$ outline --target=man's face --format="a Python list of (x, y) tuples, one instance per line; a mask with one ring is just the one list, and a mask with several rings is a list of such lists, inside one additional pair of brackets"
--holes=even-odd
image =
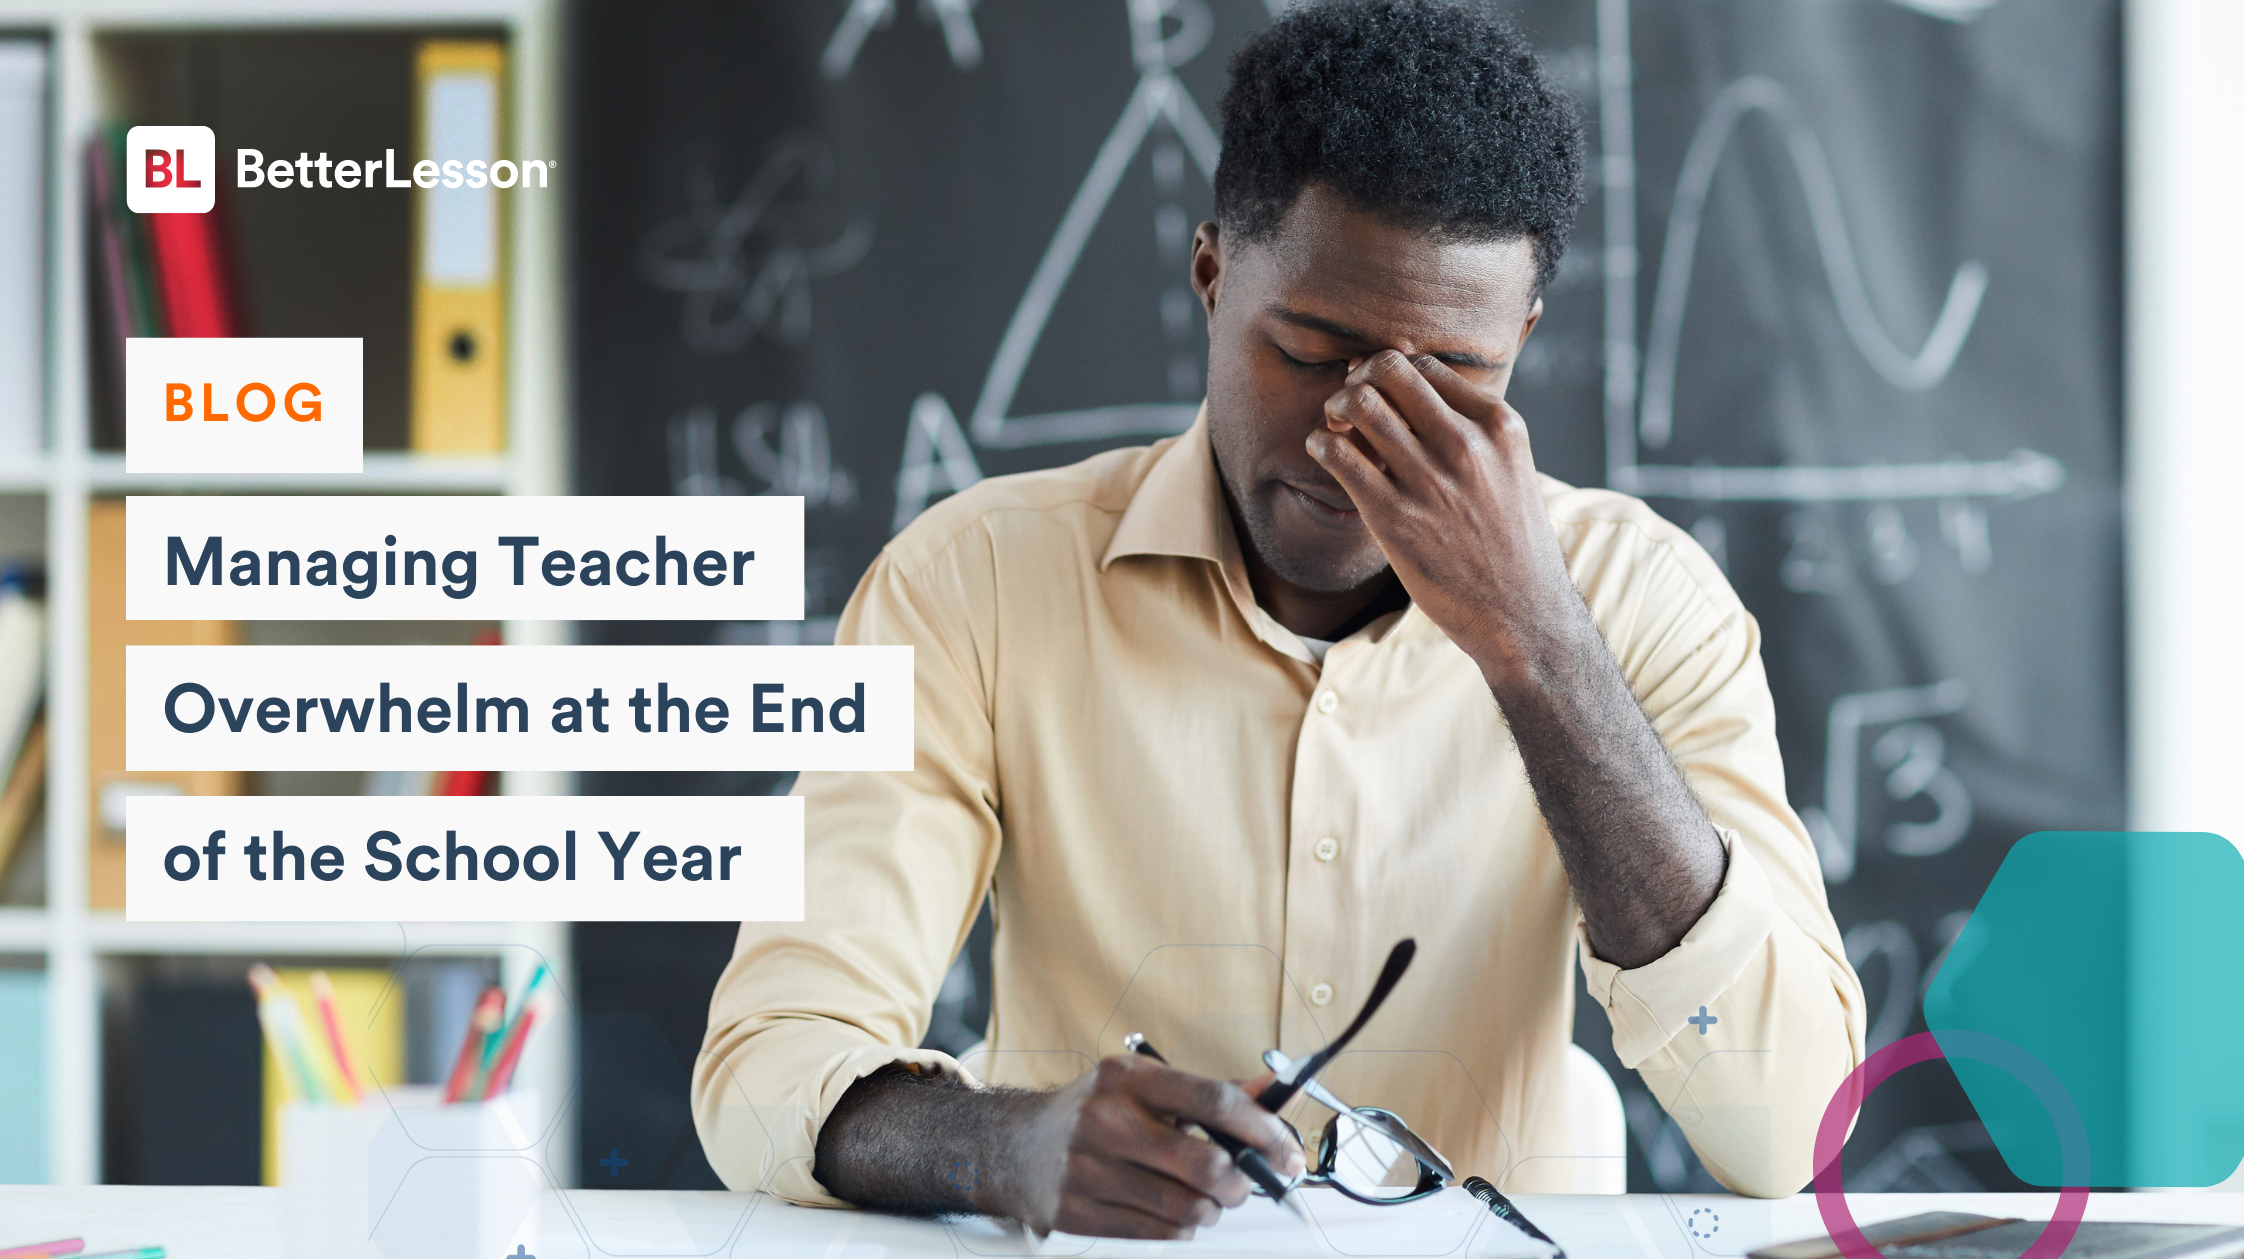
[(1323, 404), (1339, 389), (1352, 361), (1391, 347), (1408, 356), (1433, 355), (1473, 382), (1501, 393), (1542, 306), (1532, 295), (1535, 270), (1531, 241), (1459, 242), (1355, 210), (1324, 187), (1308, 185), (1271, 238), (1254, 244), (1226, 243), (1212, 224), (1203, 224), (1195, 241), (1192, 276), (1209, 315), (1208, 411), (1212, 444), (1226, 489), (1251, 546), (1277, 578), (1308, 591), (1337, 592), (1359, 588), (1385, 571), (1387, 560), (1338, 483), (1307, 454), (1305, 440), (1324, 423)]

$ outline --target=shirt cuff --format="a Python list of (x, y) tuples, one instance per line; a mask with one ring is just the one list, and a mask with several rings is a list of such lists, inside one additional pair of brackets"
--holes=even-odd
[(1687, 1028), (1687, 1021), (1733, 985), (1770, 936), (1777, 912), (1772, 892), (1749, 847), (1741, 843), (1735, 830), (1716, 828), (1729, 856), (1723, 884), (1711, 905), (1674, 948), (1645, 965), (1626, 971), (1594, 955), (1584, 920), (1577, 919), (1578, 950), (1589, 993), (1605, 1010), (1612, 1025), (1614, 1050), (1624, 1066), (1634, 1069)]

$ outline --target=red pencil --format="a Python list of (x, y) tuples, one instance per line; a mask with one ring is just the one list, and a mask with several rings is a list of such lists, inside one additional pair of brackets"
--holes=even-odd
[(486, 1037), (498, 1029), (504, 1016), (505, 997), (504, 990), (495, 984), (485, 989), (474, 1008), (460, 1052), (448, 1081), (443, 1100), (448, 1104), (465, 1100), (482, 1063), (482, 1050)]
[(533, 1006), (522, 1011), (488, 1078), (476, 1095), (475, 1100), (487, 1100), (504, 1092), (508, 1085), (524, 1048), (528, 1035), (538, 1010)]
[(83, 1250), (83, 1238), (72, 1238), (0, 1249), (0, 1259), (50, 1259), (54, 1257), (74, 1255)]
[(311, 976), (311, 986), (336, 1067), (345, 1087), (344, 1096), (347, 1103), (357, 1106), (364, 1097), (356, 1077), (356, 1069), (347, 1038), (342, 1029), (333, 986), (325, 970), (317, 970)]

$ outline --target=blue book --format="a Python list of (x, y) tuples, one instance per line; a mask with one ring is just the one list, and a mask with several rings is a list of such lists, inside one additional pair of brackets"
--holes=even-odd
[(40, 970), (0, 969), (0, 1133), (9, 1134), (0, 1144), (0, 1184), (42, 1184), (46, 1178), (47, 1129), (45, 1056), (46, 1052), (46, 975)]

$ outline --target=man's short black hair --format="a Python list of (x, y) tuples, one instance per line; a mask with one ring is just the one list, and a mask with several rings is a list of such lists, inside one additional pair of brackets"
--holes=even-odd
[(1539, 293), (1555, 273), (1582, 197), (1583, 142), (1575, 104), (1545, 74), (1530, 44), (1511, 24), (1478, 5), (1434, 0), (1331, 0), (1294, 8), (1236, 51), (1222, 103), (1222, 155), (1214, 182), (1216, 213), (1225, 233), (1251, 241), (1267, 239), (1307, 184), (1321, 183), (1354, 205), (1406, 226), (1431, 228), (1466, 240), (1532, 239)]

